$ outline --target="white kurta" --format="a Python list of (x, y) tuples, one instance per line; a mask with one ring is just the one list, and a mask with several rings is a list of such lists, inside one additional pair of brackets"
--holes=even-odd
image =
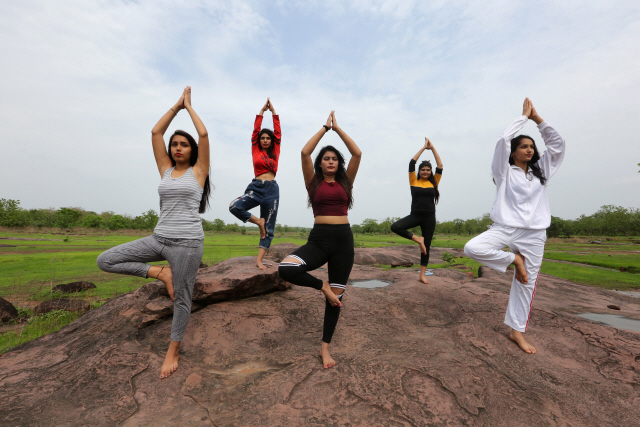
[[(545, 186), (528, 170), (526, 174), (521, 168), (508, 163), (511, 150), (511, 140), (529, 119), (525, 116), (520, 116), (508, 127), (497, 143), (492, 164), (494, 180), (498, 189), (491, 213), (491, 219), (495, 222), (489, 230), (470, 240), (465, 246), (465, 255), (491, 268), (504, 272), (515, 259), (515, 252), (524, 255), (528, 284), (520, 283), (514, 275), (505, 319), (505, 323), (516, 331), (525, 332), (527, 328), (538, 276), (543, 257), (546, 238), (546, 229), (550, 225), (551, 217)], [(564, 157), (565, 143), (562, 137), (546, 122), (542, 122), (538, 127), (547, 148), (537, 164), (543, 172), (548, 182), (558, 169)], [(502, 250), (505, 246), (510, 247), (511, 253)]]

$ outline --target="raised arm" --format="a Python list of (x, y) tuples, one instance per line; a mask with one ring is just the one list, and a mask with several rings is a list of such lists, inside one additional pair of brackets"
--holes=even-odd
[(546, 178), (549, 179), (553, 176), (560, 166), (563, 160), (565, 152), (565, 141), (552, 126), (543, 120), (532, 105), (531, 120), (535, 121), (542, 136), (546, 147), (546, 150), (537, 163), (544, 172)]
[(332, 111), (330, 116), (332, 123), (331, 127), (340, 137), (347, 147), (351, 155), (350, 161), (346, 171), (347, 176), (353, 185), (358, 170), (361, 159), (361, 151), (355, 143), (337, 124), (335, 113), (336, 112)]
[(268, 109), (269, 109), (269, 98), (267, 98), (267, 100), (264, 105), (261, 109), (258, 114), (259, 116), (263, 116), (264, 112)]
[(163, 137), (169, 125), (180, 110), (184, 108), (184, 102), (187, 89), (186, 87), (182, 95), (176, 104), (164, 114), (152, 129), (152, 144), (154, 155), (161, 178), (165, 172), (173, 165), (167, 151)]
[(204, 188), (205, 181), (209, 173), (210, 161), (210, 150), (208, 133), (203, 123), (193, 108), (191, 102), (191, 88), (187, 87), (184, 100), (184, 105), (190, 116), (198, 134), (198, 158), (193, 168), (195, 173), (196, 178), (200, 185)]
[(526, 98), (523, 105), (523, 114), (512, 122), (504, 132), (497, 142), (492, 163), (492, 172), (495, 183), (499, 188), (501, 180), (504, 178), (509, 167), (509, 158), (511, 151), (511, 141), (517, 132), (521, 130), (527, 122), (532, 111), (532, 104), (530, 100)]
[(326, 134), (331, 127), (331, 122), (333, 111), (332, 111), (327, 120), (326, 124), (315, 134), (314, 134), (301, 151), (301, 159), (303, 175), (305, 183), (305, 187), (308, 187), (314, 176), (314, 167), (311, 155), (324, 135)]
[(412, 160), (415, 162), (417, 162), (424, 151), (425, 150), (427, 149), (427, 144), (428, 140), (429, 139), (425, 138), (425, 143), (421, 149), (413, 156)]
[(273, 130), (276, 141), (273, 142), (279, 145), (281, 141), (281, 127), (279, 117), (277, 114), (273, 105), (269, 98), (267, 98), (267, 106), (271, 113), (272, 113), (273, 125)]
[(254, 123), (254, 128), (253, 130), (251, 139), (252, 145), (254, 145), (258, 143), (258, 138), (262, 123), (264, 111), (265, 112), (268, 108), (269, 101), (268, 98), (264, 105), (256, 116)]
[(436, 161), (436, 166), (438, 169), (442, 169), (443, 165), (440, 157), (434, 146), (431, 141), (427, 138), (425, 138), (425, 148), (432, 151), (433, 154)]

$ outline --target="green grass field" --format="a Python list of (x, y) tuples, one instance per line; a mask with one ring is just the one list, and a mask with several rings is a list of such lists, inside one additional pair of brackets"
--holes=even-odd
[(572, 253), (547, 251), (545, 254), (545, 258), (557, 260), (569, 261), (584, 264), (597, 266), (618, 270), (622, 267), (635, 267), (636, 269), (640, 269), (640, 253), (636, 254), (606, 254), (596, 253), (580, 254)]
[[(114, 246), (135, 240), (150, 234), (138, 231), (113, 232), (109, 231), (91, 231), (71, 233), (40, 233), (36, 231), (0, 231), (0, 296), (12, 302), (22, 312), (21, 329), (0, 333), (0, 354), (14, 346), (58, 329), (76, 319), (79, 314), (61, 313), (34, 316), (31, 309), (40, 302), (63, 296), (51, 291), (54, 285), (74, 281), (87, 280), (96, 284), (96, 289), (64, 296), (90, 301), (94, 309), (119, 294), (130, 292), (153, 280), (129, 276), (114, 275), (100, 271), (96, 264), (96, 258), (102, 252)], [(640, 268), (640, 246), (637, 238), (574, 238), (570, 239), (549, 239), (545, 249), (545, 258), (580, 263), (584, 266), (552, 262), (543, 262), (542, 272), (583, 284), (609, 289), (640, 289), (640, 274), (619, 271), (620, 266)], [(258, 237), (257, 231), (245, 234), (206, 232), (203, 262), (210, 265), (232, 257), (257, 255)], [(356, 234), (355, 247), (373, 247), (414, 244), (395, 235), (366, 235)], [(470, 236), (435, 235), (431, 246), (458, 249), (464, 247)], [(298, 233), (275, 235), (274, 244), (287, 242), (301, 245), (306, 242), (306, 235)], [(463, 256), (455, 259), (453, 263), (472, 267), (472, 271), (477, 275), (479, 264)], [(588, 267), (587, 265), (599, 266), (617, 271)], [(429, 268), (445, 268), (445, 264), (434, 265)], [(591, 244), (590, 240), (600, 240), (602, 244)]]

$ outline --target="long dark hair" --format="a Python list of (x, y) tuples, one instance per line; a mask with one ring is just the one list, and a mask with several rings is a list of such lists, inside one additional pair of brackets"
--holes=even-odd
[[(275, 161), (276, 158), (274, 152), (274, 145), (276, 142), (276, 138), (273, 131), (267, 128), (263, 128), (260, 132), (258, 136), (258, 144), (260, 143), (260, 139), (263, 134), (267, 134), (271, 139), (271, 143), (269, 147), (267, 148), (266, 152), (269, 158), (274, 159)], [(262, 150), (261, 146), (260, 147)]]
[[(171, 153), (171, 146), (174, 136), (179, 135), (185, 137), (188, 141), (191, 148), (190, 165), (194, 166), (198, 159), (198, 146), (194, 138), (187, 132), (180, 130), (176, 130), (170, 137), (167, 149), (168, 154), (173, 166), (176, 167), (176, 162)], [(199, 206), (199, 213), (204, 213), (210, 206), (209, 201), (211, 190), (209, 175), (206, 176), (202, 197)]]
[(540, 158), (535, 142), (530, 136), (524, 135), (519, 135), (511, 140), (511, 154), (509, 158), (509, 164), (514, 166), (515, 162), (512, 155), (517, 149), (521, 143), (523, 139), (530, 139), (533, 143), (534, 153), (531, 159), (527, 163), (528, 167), (530, 167), (534, 176), (537, 177), (542, 185), (545, 185), (546, 181), (546, 177), (544, 176), (544, 172), (540, 169), (537, 163)]
[(427, 177), (427, 180), (432, 184), (435, 191), (435, 204), (438, 204), (440, 193), (439, 195), (438, 185), (435, 179), (434, 174), (435, 173), (433, 169), (430, 161), (425, 161), (421, 162), (418, 169), (416, 173), (418, 181), (419, 179), (420, 181), (420, 170), (424, 167), (428, 167), (431, 169), (431, 173), (428, 179)]
[(327, 152), (334, 152), (338, 158), (338, 168), (335, 175), (335, 181), (339, 183), (344, 189), (347, 195), (348, 201), (348, 208), (351, 209), (353, 205), (352, 188), (352, 184), (346, 174), (345, 163), (344, 156), (334, 147), (329, 145), (322, 148), (318, 154), (314, 162), (314, 176), (308, 187), (308, 206), (311, 207), (313, 199), (317, 190), (324, 179), (324, 177), (321, 166), (322, 159)]

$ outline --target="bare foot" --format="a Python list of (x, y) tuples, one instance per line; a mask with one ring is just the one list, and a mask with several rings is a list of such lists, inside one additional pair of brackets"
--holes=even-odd
[(525, 259), (523, 255), (516, 253), (515, 258), (513, 263), (515, 267), (516, 271), (515, 276), (520, 283), (525, 284), (528, 282), (526, 269), (525, 268)]
[(157, 277), (157, 279), (162, 281), (165, 285), (168, 293), (171, 299), (175, 301), (173, 284), (172, 281), (172, 273), (170, 267), (165, 266), (161, 271)]
[(266, 263), (263, 264), (262, 261), (257, 261), (256, 263), (256, 267), (262, 270), (264, 270), (272, 267), (272, 264)]
[(335, 365), (336, 363), (332, 358), (330, 355), (329, 350), (329, 344), (323, 342), (322, 345), (320, 355), (322, 359), (324, 368), (327, 369)]
[(335, 295), (331, 289), (330, 285), (328, 281), (323, 281), (323, 285), (321, 290), (332, 306), (341, 307), (341, 303), (337, 296)]
[(171, 341), (171, 343), (168, 350), (163, 364), (161, 368), (160, 379), (166, 378), (176, 371), (178, 367), (179, 353), (179, 348), (180, 342)]
[(413, 240), (419, 244), (421, 252), (426, 255), (427, 251), (426, 247), (424, 243), (424, 237), (415, 235), (412, 237), (412, 241)]
[(510, 334), (510, 339), (517, 343), (521, 349), (527, 353), (532, 354), (536, 353), (536, 351), (534, 347), (527, 342), (521, 332), (516, 331), (512, 329), (511, 333)]
[(423, 282), (421, 283), (429, 284), (429, 282), (425, 277), (423, 273), (421, 273), (420, 276), (419, 281)]
[(256, 221), (256, 225), (258, 225), (260, 232), (261, 239), (265, 239), (266, 237), (265, 219), (264, 218), (260, 218)]

